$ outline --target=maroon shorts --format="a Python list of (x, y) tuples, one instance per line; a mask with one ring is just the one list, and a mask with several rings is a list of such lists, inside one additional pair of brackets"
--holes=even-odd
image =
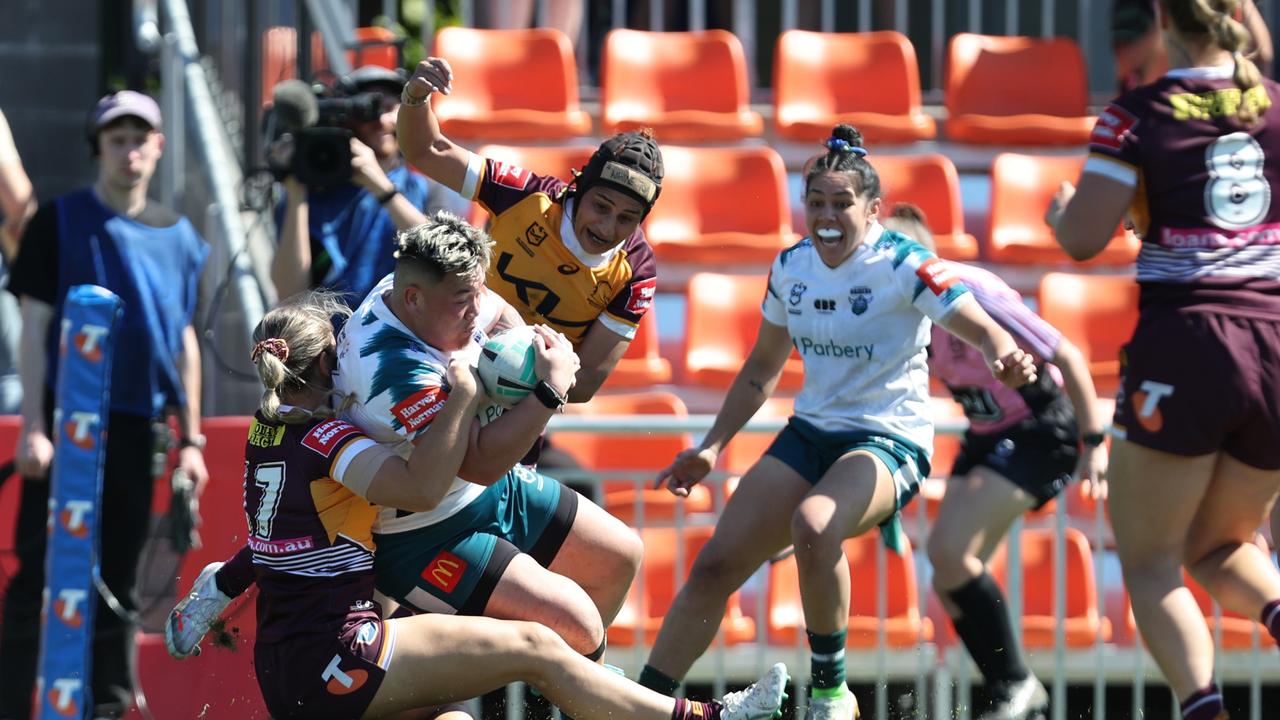
[(1267, 470), (1280, 469), (1280, 322), (1201, 311), (1155, 310), (1144, 313), (1132, 339), (1121, 351), (1121, 382), (1114, 421), (1117, 435), (1144, 447), (1183, 456), (1199, 456), (1221, 451), (1252, 467)]
[(258, 643), (255, 648), (256, 673), (267, 708), (275, 720), (356, 720), (363, 715), (374, 698), (394, 653), (395, 639), (392, 625), (378, 620), (361, 619), (347, 624), (337, 637), (320, 635), (296, 637), (279, 643)]

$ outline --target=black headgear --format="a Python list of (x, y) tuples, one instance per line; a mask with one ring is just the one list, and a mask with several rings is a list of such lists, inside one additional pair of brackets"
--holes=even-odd
[(637, 200), (643, 208), (643, 215), (647, 216), (660, 194), (664, 171), (661, 153), (656, 142), (648, 135), (634, 131), (618, 134), (607, 140), (597, 149), (576, 179), (577, 195), (581, 198), (592, 186), (605, 185)]

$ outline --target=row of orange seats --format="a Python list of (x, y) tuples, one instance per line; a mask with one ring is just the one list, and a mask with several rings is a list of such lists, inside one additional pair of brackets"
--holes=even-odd
[[(748, 69), (740, 40), (728, 31), (656, 32), (616, 29), (606, 35), (602, 52), (600, 134), (652, 126), (664, 141), (730, 141), (763, 136), (764, 119), (749, 107)], [(826, 33), (792, 30), (780, 34), (775, 45), (773, 119), (777, 136), (806, 143), (824, 138), (836, 122), (852, 122), (873, 143), (906, 143), (937, 138), (937, 123), (922, 111), (919, 71), (915, 51), (907, 37), (895, 31)], [(1081, 51), (1072, 39), (956, 34), (949, 40), (946, 59), (944, 135), (960, 143), (1035, 145), (1083, 144), (1094, 122), (1088, 111), (1087, 75)], [(436, 32), (434, 53), (449, 60), (454, 71), (454, 93), (435, 102), (444, 131), (453, 137), (548, 141), (591, 134), (591, 118), (580, 108), (577, 66), (571, 41), (556, 29), (500, 30), (448, 27)], [(274, 83), (296, 76), (296, 34), (292, 27), (274, 27), (264, 37), (263, 98), (269, 98)], [(362, 45), (348, 53), (353, 64), (398, 65), (397, 36), (382, 28), (357, 28), (356, 39)], [(323, 65), (322, 43), (313, 37), (313, 56)], [(1045, 82), (1044, 68), (1052, 68), (1052, 82)]]
[[(765, 293), (765, 274), (739, 275), (699, 272), (690, 277), (686, 287), (682, 372), (677, 377), (668, 358), (663, 358), (659, 344), (657, 310), (652, 310), (641, 320), (636, 336), (605, 387), (616, 390), (642, 389), (677, 380), (682, 384), (722, 390), (729, 387), (753, 345), (760, 320), (758, 306)], [(1050, 272), (1041, 277), (1037, 296), (1040, 315), (1075, 344), (1085, 356), (1099, 394), (1108, 397), (1116, 391), (1119, 374), (1119, 352), (1136, 325), (1138, 313), (1138, 287), (1131, 276)], [(783, 392), (799, 390), (802, 380), (802, 364), (795, 353), (786, 364), (778, 386)]]
[[(778, 152), (767, 146), (696, 147), (664, 145), (664, 192), (643, 226), (660, 262), (766, 267), (781, 250), (800, 239), (793, 231), (786, 169)], [(965, 230), (957, 169), (946, 156), (931, 153), (914, 155), (877, 154), (870, 158), (881, 179), (886, 207), (905, 201), (921, 207), (934, 233), (939, 255), (958, 261), (984, 260), (1000, 264), (1047, 265), (1071, 263), (1042, 218), (1061, 182), (1078, 180), (1085, 156), (1042, 156), (1002, 153), (992, 163), (988, 242), (983, 243)], [(582, 168), (595, 148), (588, 146), (522, 146), (488, 145), (478, 148), (480, 154), (543, 174), (564, 177), (571, 168)], [(1110, 246), (1086, 266), (1127, 265), (1135, 260), (1140, 241), (1119, 225)], [(483, 227), (486, 215), (477, 205), (470, 220)]]

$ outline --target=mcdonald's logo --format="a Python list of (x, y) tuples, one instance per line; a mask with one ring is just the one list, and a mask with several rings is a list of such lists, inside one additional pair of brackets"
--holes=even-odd
[(447, 551), (441, 551), (432, 561), (422, 573), (423, 579), (448, 593), (453, 592), (469, 564), (459, 557)]

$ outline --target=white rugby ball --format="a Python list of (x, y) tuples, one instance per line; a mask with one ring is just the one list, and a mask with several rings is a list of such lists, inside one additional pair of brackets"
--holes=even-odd
[(477, 370), (486, 394), (499, 405), (509, 408), (532, 392), (537, 382), (535, 371), (534, 329), (530, 326), (519, 326), (504, 330), (489, 338), (481, 350)]

